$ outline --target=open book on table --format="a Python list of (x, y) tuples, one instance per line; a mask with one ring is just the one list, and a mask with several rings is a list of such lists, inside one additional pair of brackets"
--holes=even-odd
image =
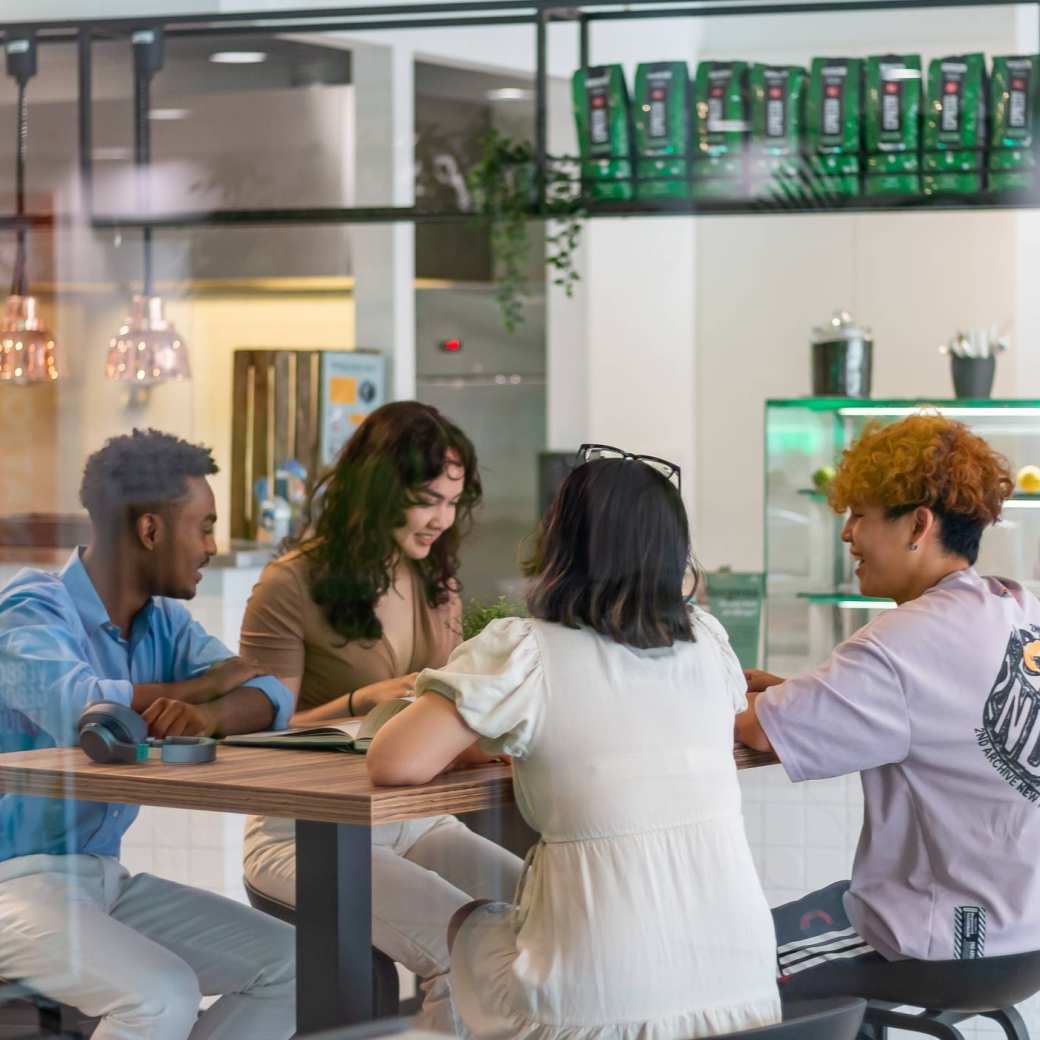
[(223, 740), (226, 745), (300, 750), (332, 750), (364, 754), (378, 731), (387, 721), (410, 704), (410, 699), (399, 698), (382, 702), (363, 717), (328, 722), (317, 726), (278, 731), (268, 731), (230, 736)]

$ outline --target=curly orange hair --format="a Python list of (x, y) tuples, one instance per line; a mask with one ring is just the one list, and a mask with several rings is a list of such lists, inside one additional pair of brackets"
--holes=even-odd
[(902, 510), (922, 505), (975, 521), (984, 526), (994, 523), (1000, 516), (1004, 501), (1015, 489), (1007, 460), (963, 424), (934, 413), (919, 413), (884, 427), (876, 421), (868, 424), (861, 436), (843, 455), (828, 492), (829, 503), (836, 512), (843, 512), (853, 505), (878, 505), (888, 509)]

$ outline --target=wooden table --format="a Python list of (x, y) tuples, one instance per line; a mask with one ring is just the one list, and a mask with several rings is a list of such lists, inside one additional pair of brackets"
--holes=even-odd
[[(453, 772), (421, 787), (381, 788), (370, 785), (363, 758), (349, 754), (221, 747), (215, 763), (197, 766), (173, 766), (156, 761), (135, 765), (97, 765), (75, 747), (0, 754), (0, 791), (19, 794), (294, 818), (297, 822), (297, 1019), (300, 1035), (372, 1018), (371, 894), (371, 827), (377, 824), (494, 808), (514, 804), (510, 767), (494, 765)], [(735, 747), (738, 769), (774, 763), (775, 756)]]

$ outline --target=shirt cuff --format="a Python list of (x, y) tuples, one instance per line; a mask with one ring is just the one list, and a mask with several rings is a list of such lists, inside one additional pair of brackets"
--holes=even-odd
[(265, 694), (275, 708), (275, 717), (269, 729), (280, 730), (288, 728), (290, 719), (294, 709), (293, 697), (288, 688), (273, 676), (265, 675), (251, 679), (242, 686), (257, 689)]
[(798, 763), (796, 755), (787, 740), (783, 725), (780, 721), (783, 711), (775, 703), (781, 696), (773, 691), (780, 691), (784, 684), (779, 684), (768, 688), (760, 693), (755, 702), (755, 714), (759, 723), (791, 781), (799, 782), (809, 778)]
[(99, 696), (91, 699), (88, 704), (101, 700), (113, 701), (132, 708), (134, 685), (132, 681), (126, 680), (113, 680), (101, 679), (96, 682)]

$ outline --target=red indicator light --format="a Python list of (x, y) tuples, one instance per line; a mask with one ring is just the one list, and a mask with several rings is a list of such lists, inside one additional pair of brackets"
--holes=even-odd
[(955, 94), (959, 92), (959, 88), (957, 82), (952, 80), (946, 82), (944, 89), (947, 94)]
[(451, 353), (457, 353), (461, 351), (463, 346), (461, 339), (455, 338), (440, 341), (439, 346), (440, 351)]

